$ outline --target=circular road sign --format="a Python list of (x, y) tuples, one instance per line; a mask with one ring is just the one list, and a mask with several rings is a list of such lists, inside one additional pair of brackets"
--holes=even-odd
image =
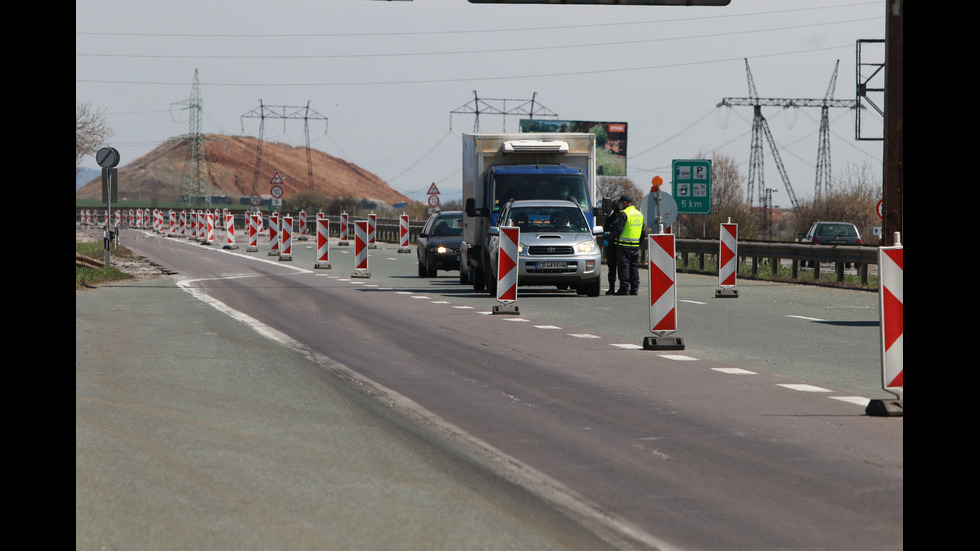
[(112, 168), (117, 166), (120, 160), (119, 152), (115, 148), (109, 147), (103, 147), (96, 153), (96, 160), (100, 167), (105, 168)]
[(439, 196), (434, 194), (429, 196), (428, 201), (429, 206), (434, 207), (438, 206), (439, 204)]
[(249, 199), (251, 205), (253, 206), (257, 206), (261, 204), (261, 197), (257, 194), (252, 194)]
[(651, 228), (656, 232), (659, 231), (657, 216), (658, 212), (657, 207), (657, 198), (659, 194), (659, 214), (662, 222), (665, 228), (671, 226), (676, 221), (678, 214), (678, 208), (675, 199), (669, 194), (661, 190), (659, 193), (652, 193), (645, 195), (640, 205), (640, 210), (644, 217), (644, 225)]
[(282, 197), (283, 193), (282, 187), (278, 185), (274, 185), (271, 189), (271, 194), (274, 198), (278, 198), (277, 199)]

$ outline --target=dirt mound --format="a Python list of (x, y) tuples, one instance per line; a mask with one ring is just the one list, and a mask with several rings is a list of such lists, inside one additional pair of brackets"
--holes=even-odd
[[(231, 203), (238, 204), (241, 196), (249, 196), (255, 193), (268, 198), (274, 176), (278, 172), (281, 176), (284, 199), (298, 192), (312, 190), (333, 197), (367, 198), (390, 204), (411, 201), (374, 174), (354, 164), (316, 150), (270, 142), (262, 142), (252, 137), (214, 135), (204, 135), (203, 142), (208, 182), (200, 188), (195, 184), (185, 184), (185, 168), (190, 169), (190, 145), (186, 139), (176, 138), (161, 145), (149, 153), (118, 168), (119, 199), (177, 202), (182, 194), (198, 195), (209, 192), (213, 196), (227, 196)], [(101, 178), (96, 178), (75, 192), (78, 199), (101, 199)], [(186, 182), (196, 181), (188, 176)]]

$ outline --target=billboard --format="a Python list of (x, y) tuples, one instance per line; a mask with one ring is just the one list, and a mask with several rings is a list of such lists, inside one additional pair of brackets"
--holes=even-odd
[(627, 122), (572, 121), (564, 120), (520, 119), (520, 132), (588, 132), (596, 135), (597, 174), (601, 176), (626, 176), (627, 136)]

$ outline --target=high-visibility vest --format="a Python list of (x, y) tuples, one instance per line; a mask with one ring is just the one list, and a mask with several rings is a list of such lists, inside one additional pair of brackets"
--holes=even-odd
[(621, 234), (615, 241), (617, 245), (625, 247), (639, 247), (642, 235), (643, 221), (643, 215), (632, 205), (630, 205), (622, 211), (627, 217), (627, 221)]

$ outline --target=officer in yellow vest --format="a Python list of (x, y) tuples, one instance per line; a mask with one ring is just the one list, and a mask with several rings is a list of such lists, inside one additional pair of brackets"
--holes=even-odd
[(639, 250), (643, 227), (643, 214), (632, 205), (631, 197), (624, 195), (617, 201), (620, 211), (619, 215), (614, 218), (610, 231), (618, 250), (617, 261), (618, 275), (620, 286), (615, 295), (638, 295), (640, 283), (639, 272)]

